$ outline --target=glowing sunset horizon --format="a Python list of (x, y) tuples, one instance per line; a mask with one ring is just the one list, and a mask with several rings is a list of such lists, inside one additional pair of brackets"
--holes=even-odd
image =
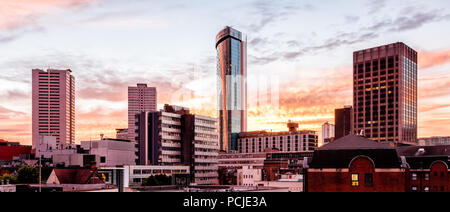
[[(348, 2), (345, 6), (314, 1), (268, 1), (264, 0), (215, 2), (199, 1), (187, 3), (181, 0), (169, 1), (131, 1), (132, 4), (116, 0), (109, 1), (99, 0), (2, 0), (0, 7), (0, 70), (0, 139), (31, 145), (32, 101), (31, 69), (71, 69), (75, 80), (75, 142), (98, 139), (100, 134), (115, 138), (115, 128), (127, 128), (127, 87), (142, 83), (157, 88), (158, 110), (165, 104), (182, 105), (201, 115), (217, 117), (216, 61), (215, 36), (225, 26), (232, 26), (245, 34), (248, 40), (247, 48), (248, 92), (248, 130), (287, 131), (286, 123), (290, 120), (300, 122), (300, 129), (316, 130), (319, 136), (322, 124), (326, 122), (334, 123), (334, 109), (353, 104), (353, 52), (359, 50), (397, 42), (403, 42), (418, 52), (418, 137), (450, 136), (450, 28), (442, 26), (450, 23), (450, 6), (447, 1), (438, 0), (415, 2), (399, 1), (393, 2), (368, 0)], [(276, 103), (268, 104), (267, 95), (278, 97)]]

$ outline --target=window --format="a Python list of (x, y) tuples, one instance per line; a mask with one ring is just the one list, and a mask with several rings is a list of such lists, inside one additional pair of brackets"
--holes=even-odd
[(412, 173), (412, 180), (417, 180), (417, 173)]
[(424, 187), (424, 192), (429, 192), (429, 187), (427, 186)]
[(427, 173), (426, 172), (424, 178), (427, 182), (429, 179), (429, 174)]
[(101, 163), (105, 163), (106, 161), (106, 157), (102, 156), (101, 158), (100, 156), (100, 161)]
[(417, 186), (412, 186), (412, 192), (417, 192)]
[(359, 175), (357, 174), (352, 174), (351, 177), (351, 182), (352, 186), (359, 186)]
[(370, 172), (369, 174), (365, 174), (365, 186), (373, 186), (373, 176)]

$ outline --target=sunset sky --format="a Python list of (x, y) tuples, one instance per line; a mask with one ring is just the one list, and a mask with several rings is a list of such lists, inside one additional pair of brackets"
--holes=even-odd
[[(0, 139), (31, 145), (31, 69), (36, 68), (71, 69), (76, 81), (76, 143), (82, 140), (97, 139), (101, 133), (113, 138), (116, 128), (127, 127), (127, 87), (142, 83), (157, 87), (159, 108), (165, 103), (190, 107), (193, 111), (205, 115), (216, 116), (216, 64), (215, 35), (226, 26), (231, 26), (246, 34), (248, 42), (248, 130), (286, 130), (285, 124), (288, 120), (299, 121), (301, 129), (312, 129), (320, 132), (321, 125), (326, 121), (334, 122), (334, 108), (352, 104), (352, 55), (353, 51), (401, 41), (419, 52), (419, 108), (418, 121), (419, 137), (450, 135), (450, 2), (446, 0), (401, 1), (373, 0), (270, 1), (262, 0), (251, 1), (235, 0), (220, 1), (202, 0), (158, 0), (0, 0)], [(271, 85), (273, 97), (278, 97), (276, 103), (265, 105), (263, 91), (267, 90), (267, 84)]]

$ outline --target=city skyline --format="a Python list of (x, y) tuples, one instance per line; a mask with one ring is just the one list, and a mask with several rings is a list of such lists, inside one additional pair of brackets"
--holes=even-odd
[[(450, 43), (445, 42), (450, 33), (450, 29), (440, 27), (450, 21), (450, 10), (433, 6), (450, 4), (444, 1), (427, 1), (406, 5), (404, 1), (395, 2), (377, 1), (357, 1), (346, 8), (306, 1), (301, 3), (290, 1), (231, 1), (228, 6), (218, 3), (213, 5), (201, 0), (188, 5), (181, 1), (143, 3), (138, 1), (131, 7), (117, 1), (73, 0), (69, 1), (37, 0), (32, 2), (7, 0), (0, 3), (0, 44), (4, 50), (0, 54), (0, 138), (31, 145), (31, 68), (70, 69), (77, 80), (76, 95), (76, 142), (98, 138), (100, 133), (113, 138), (116, 128), (127, 127), (127, 87), (141, 82), (158, 89), (158, 110), (165, 103), (185, 106), (200, 114), (217, 117), (215, 89), (216, 77), (216, 66), (214, 40), (216, 33), (225, 26), (231, 25), (248, 35), (248, 130), (264, 130), (283, 131), (287, 120), (300, 121), (300, 128), (320, 131), (321, 126), (325, 121), (334, 122), (334, 109), (352, 104), (352, 52), (399, 41), (418, 51), (418, 137), (445, 136), (450, 132), (450, 79), (448, 72), (450, 57)], [(258, 95), (259, 78), (261, 74), (279, 77), (279, 108), (275, 112), (249, 100)], [(322, 18), (323, 13), (335, 17), (330, 19)], [(234, 11), (235, 16), (222, 15)], [(152, 11), (151, 15), (144, 13), (148, 8)], [(313, 18), (312, 24), (302, 22)]]

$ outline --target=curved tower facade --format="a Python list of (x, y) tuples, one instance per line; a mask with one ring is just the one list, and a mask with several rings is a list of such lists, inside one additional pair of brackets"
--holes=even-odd
[(246, 41), (243, 37), (242, 33), (228, 26), (219, 32), (216, 38), (217, 62), (217, 89), (218, 105), (219, 127), (219, 144), (220, 150), (228, 152), (231, 150), (237, 150), (237, 139), (238, 133), (247, 131), (247, 91), (246, 80), (247, 76), (246, 69)]

